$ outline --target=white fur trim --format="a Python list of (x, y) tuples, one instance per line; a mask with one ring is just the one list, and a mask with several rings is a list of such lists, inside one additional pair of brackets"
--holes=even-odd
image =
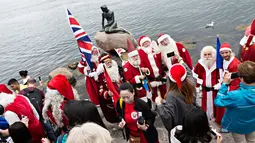
[(16, 98), (15, 94), (11, 94), (3, 93), (4, 92), (0, 93), (0, 106), (1, 104), (4, 108), (8, 105), (14, 102), (15, 96)]
[(128, 57), (130, 57), (130, 58), (134, 56), (138, 55), (138, 51), (136, 50), (131, 51), (133, 52), (128, 53)]
[(221, 50), (219, 51), (227, 50), (232, 52), (232, 50), (230, 48), (224, 47), (219, 49)]
[(161, 36), (157, 39), (158, 43), (162, 42), (165, 38), (169, 38), (168, 39), (171, 37), (167, 34), (165, 34)]
[[(228, 67), (233, 60), (234, 60), (235, 56), (232, 56), (229, 61), (223, 60), (223, 66), (224, 72), (227, 71)], [(224, 75), (224, 74), (223, 73), (223, 75)]]
[(159, 75), (159, 70), (157, 66), (155, 61), (154, 56), (153, 54), (148, 54), (148, 59), (153, 71), (155, 77), (158, 77)]
[(151, 42), (151, 39), (149, 37), (145, 37), (141, 39), (139, 44), (142, 46), (143, 43), (147, 41)]
[(203, 84), (203, 80), (199, 78), (196, 79), (198, 84), (202, 85)]
[(138, 78), (141, 76), (138, 75), (134, 77), (135, 79), (136, 84), (137, 83), (141, 83), (141, 80)]

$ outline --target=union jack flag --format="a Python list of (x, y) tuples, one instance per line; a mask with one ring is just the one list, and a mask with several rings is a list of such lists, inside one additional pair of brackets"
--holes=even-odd
[(88, 35), (87, 34), (80, 25), (77, 21), (73, 16), (69, 10), (67, 8), (67, 12), (69, 23), (74, 34), (77, 41), (78, 46), (82, 56), (82, 59), (84, 58), (83, 56), (85, 56), (86, 61), (90, 68), (91, 69), (93, 69), (93, 64), (91, 62), (91, 55), (92, 47), (92, 43)]

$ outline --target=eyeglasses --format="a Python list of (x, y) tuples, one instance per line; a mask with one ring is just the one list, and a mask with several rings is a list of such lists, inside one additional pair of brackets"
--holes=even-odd
[(127, 96), (121, 96), (122, 99), (129, 99), (131, 97)]

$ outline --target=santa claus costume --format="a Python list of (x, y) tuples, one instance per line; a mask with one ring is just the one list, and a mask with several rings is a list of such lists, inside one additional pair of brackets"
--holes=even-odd
[(255, 55), (254, 57), (255, 51), (255, 36), (254, 38), (255, 30), (255, 19), (254, 19), (251, 25), (248, 27), (246, 29), (244, 37), (243, 37), (240, 42), (241, 48), (240, 50), (241, 54), (240, 52), (241, 60), (242, 62), (247, 61), (251, 61), (255, 62)]
[[(148, 68), (150, 72), (151, 73), (147, 76), (149, 80), (150, 84), (152, 88), (152, 100), (155, 101), (155, 98), (160, 95), (163, 98), (165, 96), (166, 90), (166, 75), (164, 71), (163, 70), (162, 64), (161, 53), (155, 54), (153, 54), (152, 49), (151, 39), (147, 36), (141, 36), (138, 41), (138, 46), (139, 44), (140, 48), (138, 51), (141, 62), (140, 67), (143, 68)], [(142, 45), (146, 42), (147, 42), (151, 43), (146, 47)]]
[[(238, 72), (238, 66), (241, 62), (235, 57), (233, 53), (232, 54), (232, 55), (229, 61), (228, 61), (224, 59), (223, 64), (223, 71), (224, 73), (227, 72), (231, 73)], [(233, 78), (229, 85), (229, 91), (230, 91), (234, 90), (239, 89), (239, 85), (241, 81), (239, 78), (235, 78), (234, 80)], [(221, 45), (220, 50), (221, 51), (227, 50), (231, 52), (232, 52), (232, 51), (229, 44), (226, 42), (225, 42)]]
[[(177, 57), (176, 59), (174, 55), (172, 57), (168, 57), (168, 54), (172, 52), (174, 52), (174, 54), (178, 54), (180, 56), (190, 69), (192, 69), (192, 60), (190, 55), (188, 51), (184, 46), (184, 45), (178, 42), (176, 42), (167, 34), (160, 34), (162, 35), (159, 35), (157, 42), (158, 41), (159, 46), (163, 61), (164, 61), (164, 65), (169, 69), (173, 64), (178, 63)], [(167, 39), (170, 42), (166, 43), (164, 44), (166, 45), (162, 45), (162, 40), (163, 42)]]
[(140, 62), (140, 58), (138, 52), (130, 41), (128, 41), (128, 57), (129, 57), (128, 61), (123, 67), (124, 72), (124, 76), (125, 80), (132, 84), (135, 88), (134, 88), (136, 92), (136, 97), (140, 98), (146, 102), (147, 102), (146, 91), (144, 87), (143, 86), (143, 79), (141, 78), (145, 78), (145, 74), (149, 75), (149, 71), (146, 73), (142, 73), (140, 66), (141, 60)]
[(79, 72), (82, 74), (84, 74), (84, 69), (87, 65), (85, 60), (84, 62), (82, 59), (79, 61), (78, 68)]
[[(112, 95), (110, 94), (112, 94), (108, 88), (107, 85), (104, 72), (104, 67), (109, 75), (114, 86), (117, 92), (118, 90), (119, 92), (119, 86), (121, 82), (120, 77), (118, 71), (118, 66), (116, 62), (117, 61), (112, 60), (111, 56), (107, 54), (102, 54), (100, 58), (100, 62), (101, 62), (98, 66), (96, 72), (93, 72), (89, 74), (89, 76), (94, 78), (97, 83), (99, 87), (99, 103), (103, 113), (107, 121), (113, 123), (117, 122), (118, 119), (115, 117), (117, 117), (113, 102)], [(107, 67), (105, 63), (104, 64), (105, 60), (108, 60), (112, 62), (112, 63), (111, 67)]]
[(43, 111), (42, 113), (45, 120), (49, 120), (58, 127), (62, 129), (63, 131), (67, 131), (68, 123), (68, 121), (64, 115), (63, 109), (65, 104), (68, 100), (72, 100), (79, 99), (79, 95), (75, 92), (65, 76), (60, 74), (51, 79), (47, 85), (47, 91), (45, 95), (45, 99), (44, 104)]
[(35, 143), (41, 143), (41, 139), (46, 136), (45, 135), (44, 131), (43, 126), (39, 120), (39, 116), (32, 104), (30, 103), (29, 99), (21, 95), (16, 95), (11, 92), (5, 85), (1, 84), (0, 97), (0, 105), (2, 105), (3, 106), (5, 110), (4, 115), (6, 120), (8, 121), (9, 125), (11, 125), (15, 122), (21, 121), (22, 117), (22, 116), (26, 116), (29, 120), (28, 125), (28, 129), (32, 137), (32, 142)]
[(86, 90), (91, 101), (93, 103), (96, 105), (99, 105), (99, 95), (98, 90), (99, 92), (99, 87), (97, 83), (94, 79), (93, 77), (88, 76), (90, 72), (95, 72), (99, 63), (100, 51), (97, 47), (93, 46), (92, 49), (91, 61), (92, 69), (88, 66), (84, 67), (83, 72), (85, 76)]
[[(221, 123), (221, 118), (218, 118), (217, 113), (224, 109), (215, 106), (214, 104), (214, 100), (217, 94), (218, 90), (214, 89), (214, 85), (215, 87), (219, 82), (219, 78), (220, 78), (218, 69), (216, 69), (216, 50), (211, 46), (205, 46), (201, 51), (201, 57), (196, 65), (193, 70), (193, 75), (195, 78), (197, 83), (197, 87), (198, 89), (202, 89), (202, 99), (201, 103), (202, 109), (206, 112), (208, 119), (213, 119), (211, 118), (215, 117), (215, 121), (219, 124)], [(212, 56), (209, 59), (204, 56), (205, 52), (206, 54), (211, 53)]]

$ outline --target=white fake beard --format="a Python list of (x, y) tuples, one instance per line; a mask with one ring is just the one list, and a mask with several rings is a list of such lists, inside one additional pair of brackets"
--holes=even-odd
[(112, 66), (108, 68), (109, 67), (105, 66), (108, 73), (110, 77), (113, 82), (119, 82), (119, 73), (117, 72), (119, 72), (117, 63), (116, 62), (112, 60)]
[(152, 45), (151, 45), (147, 47), (141, 47), (141, 48), (145, 53), (150, 54), (152, 53)]
[(216, 59), (215, 58), (211, 58), (205, 59), (207, 58), (202, 58), (202, 63), (204, 64), (209, 68), (214, 64)]
[(98, 62), (98, 60), (99, 56), (97, 55), (92, 55), (91, 58), (91, 62), (95, 62), (94, 63)]
[(47, 116), (47, 112), (51, 106), (52, 110), (52, 114), (55, 120), (58, 127), (63, 127), (64, 125), (62, 121), (63, 117), (62, 116), (63, 112), (61, 108), (60, 108), (62, 104), (63, 100), (64, 102), (64, 97), (62, 95), (61, 96), (57, 90), (47, 90), (47, 94), (46, 92), (45, 97), (44, 105), (42, 113), (44, 119), (49, 119), (48, 114)]
[(141, 62), (140, 59), (134, 60), (131, 58), (129, 58), (129, 61), (133, 66), (138, 67), (139, 67)]
[(171, 44), (170, 42), (167, 46), (160, 45), (159, 47), (160, 47), (161, 54), (162, 52), (164, 56), (167, 56), (167, 53), (175, 52), (173, 53), (178, 54), (179, 54), (178, 50), (176, 46), (176, 45)]

